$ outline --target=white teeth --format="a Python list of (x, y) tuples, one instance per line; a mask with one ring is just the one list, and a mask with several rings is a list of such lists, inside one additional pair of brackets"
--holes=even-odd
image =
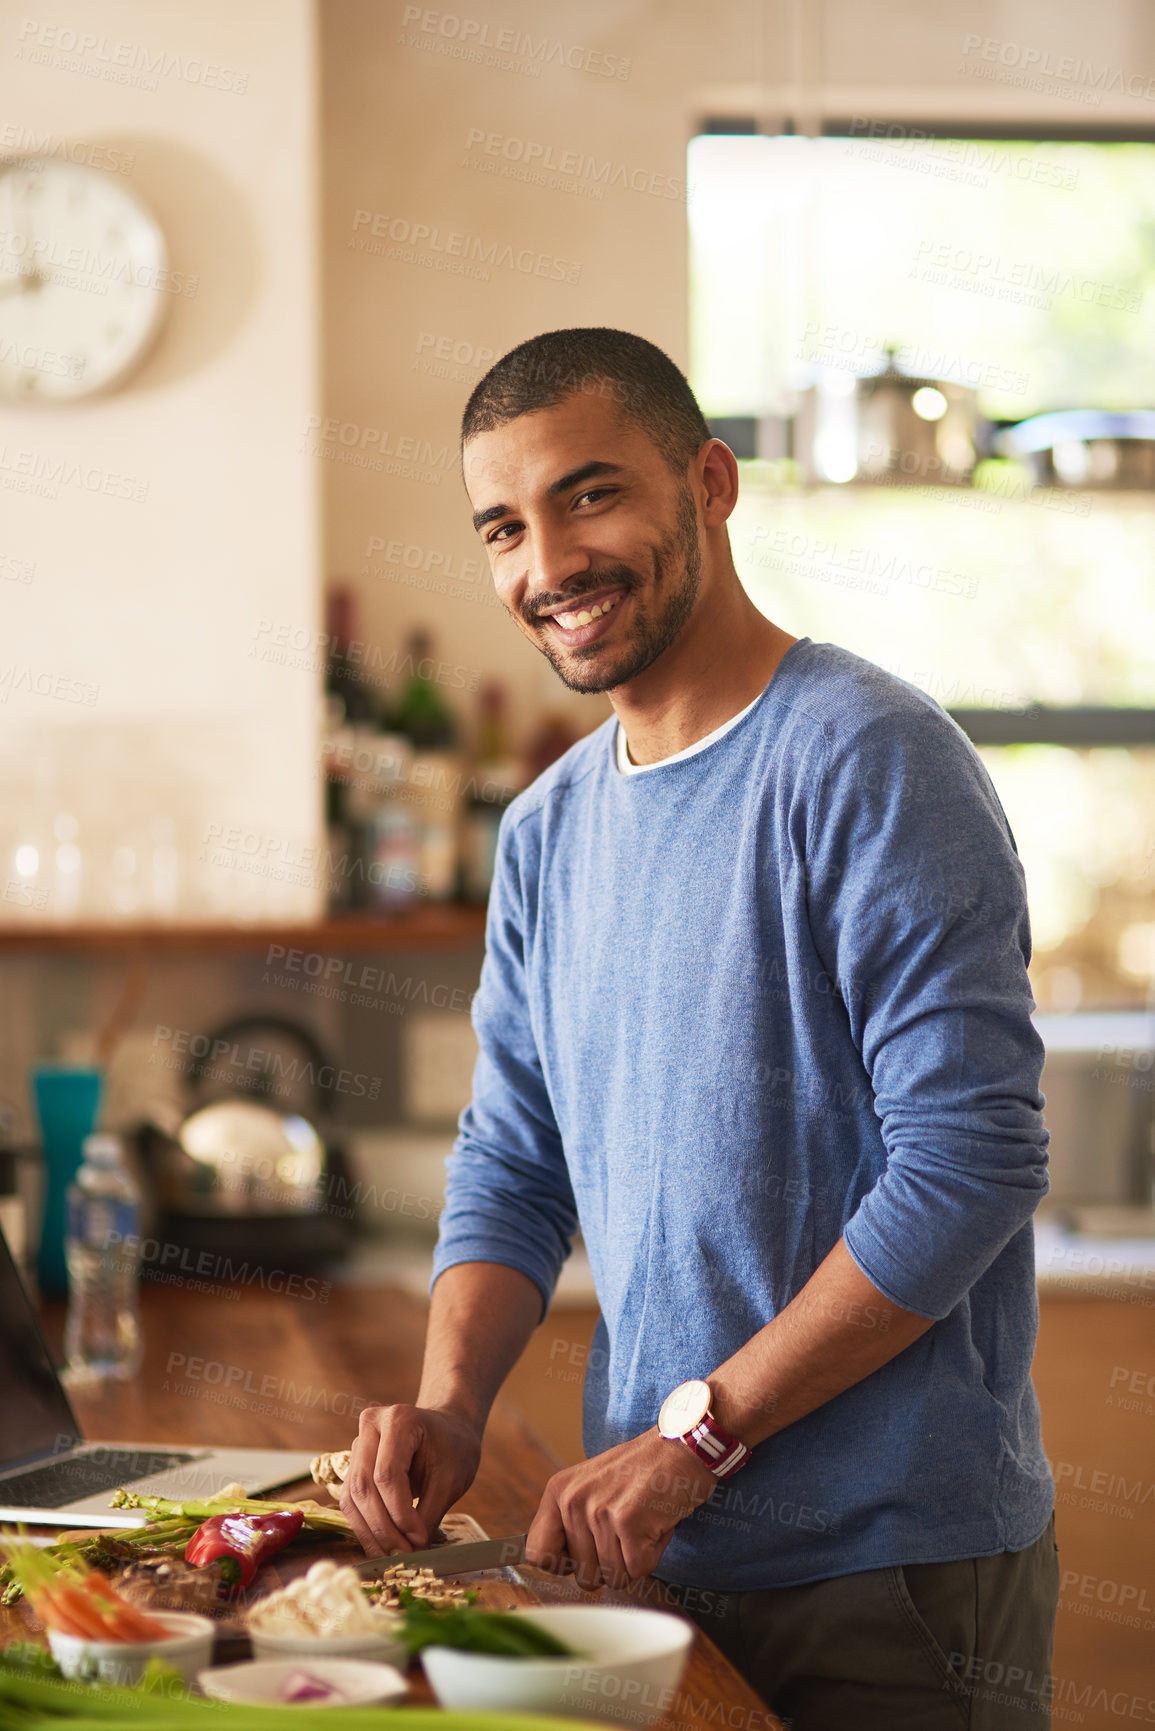
[(554, 620), (564, 629), (572, 630), (590, 623), (606, 614), (620, 600), (620, 595), (615, 595), (589, 609), (585, 609), (553, 615)]

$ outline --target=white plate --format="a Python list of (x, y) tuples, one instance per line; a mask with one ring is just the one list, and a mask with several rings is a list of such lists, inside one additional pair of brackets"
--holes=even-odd
[[(311, 1659), (304, 1655), (294, 1660), (258, 1660), (201, 1671), (196, 1680), (207, 1697), (238, 1704), (319, 1707), (377, 1704), (402, 1698), (409, 1692), (406, 1680), (392, 1665), (345, 1659)], [(307, 1702), (286, 1702), (279, 1692), (290, 1677), (304, 1673), (341, 1691), (340, 1695)]]

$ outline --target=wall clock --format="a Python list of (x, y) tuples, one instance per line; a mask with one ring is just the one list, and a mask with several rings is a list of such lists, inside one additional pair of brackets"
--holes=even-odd
[(163, 320), (170, 282), (163, 236), (154, 218), (135, 195), (111, 175), (88, 167), (50, 159), (31, 159), (0, 166), (0, 396), (10, 401), (64, 403), (110, 391), (126, 380), (148, 354)]

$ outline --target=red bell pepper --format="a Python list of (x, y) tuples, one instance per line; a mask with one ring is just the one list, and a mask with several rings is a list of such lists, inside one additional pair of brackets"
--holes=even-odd
[(261, 1564), (288, 1544), (303, 1525), (303, 1512), (298, 1508), (266, 1514), (232, 1513), (206, 1519), (189, 1540), (185, 1552), (185, 1560), (196, 1567), (218, 1562), (224, 1597), (249, 1585)]

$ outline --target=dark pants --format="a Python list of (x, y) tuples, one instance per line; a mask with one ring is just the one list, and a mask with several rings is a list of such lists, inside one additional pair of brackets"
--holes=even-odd
[(750, 1592), (700, 1594), (684, 1589), (687, 1611), (794, 1731), (1028, 1731), (1046, 1731), (1051, 1724), (1049, 1692), (1059, 1577), (1053, 1519), (1040, 1539), (1022, 1551), (953, 1562), (890, 1567), (846, 1575), (806, 1585)]

